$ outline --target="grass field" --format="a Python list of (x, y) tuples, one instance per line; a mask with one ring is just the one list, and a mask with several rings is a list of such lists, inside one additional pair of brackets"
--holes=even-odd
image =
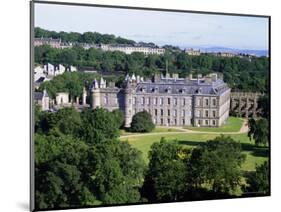
[(233, 117), (229, 117), (224, 125), (218, 128), (216, 127), (188, 127), (185, 129), (189, 129), (195, 131), (213, 132), (238, 132), (242, 126), (244, 120), (241, 118)]
[[(164, 134), (158, 133), (160, 134), (149, 134), (133, 135), (129, 137), (120, 138), (121, 141), (127, 141), (134, 147), (142, 152), (145, 162), (148, 163), (148, 153), (152, 144), (160, 141), (161, 137), (165, 137), (168, 142), (176, 142), (182, 145), (184, 145), (190, 148), (193, 148), (202, 143), (208, 140), (213, 139), (220, 135), (213, 134), (203, 133), (205, 134), (200, 133), (172, 132)], [(260, 164), (267, 160), (268, 156), (268, 148), (264, 147), (255, 147), (253, 141), (250, 141), (246, 133), (241, 134), (236, 134), (230, 135), (232, 138), (241, 143), (243, 151), (247, 156), (246, 160), (242, 168), (245, 171), (250, 171), (255, 170), (256, 164)]]
[[(181, 132), (182, 130), (176, 128), (168, 127), (156, 127), (153, 131), (152, 129), (152, 133), (165, 132)], [(147, 134), (145, 133), (135, 133), (126, 131), (122, 129), (121, 131), (120, 129), (120, 134), (121, 136), (126, 135), (130, 135), (143, 134)]]

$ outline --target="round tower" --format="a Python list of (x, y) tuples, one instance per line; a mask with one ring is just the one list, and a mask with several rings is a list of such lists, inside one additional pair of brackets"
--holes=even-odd
[(124, 90), (124, 99), (125, 103), (124, 107), (125, 106), (124, 110), (125, 114), (125, 127), (129, 127), (131, 126), (132, 116), (132, 96), (133, 90), (130, 82), (128, 79), (126, 86), (126, 88)]
[(92, 98), (91, 105), (93, 109), (94, 109), (101, 106), (101, 98), (99, 86), (98, 81), (95, 79), (93, 83), (92, 89), (91, 92), (92, 96), (91, 94)]

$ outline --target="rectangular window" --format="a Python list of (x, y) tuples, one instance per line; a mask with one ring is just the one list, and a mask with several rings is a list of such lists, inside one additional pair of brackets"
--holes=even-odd
[(185, 110), (182, 110), (182, 115), (184, 118), (185, 114)]
[(168, 105), (170, 105), (170, 98), (168, 98)]
[(200, 117), (201, 117), (201, 111), (199, 109), (197, 112), (197, 116)]
[(145, 99), (146, 98), (142, 97), (141, 104), (144, 105), (145, 101)]
[(213, 117), (216, 117), (216, 111), (212, 111), (213, 113)]
[(134, 97), (133, 99), (133, 103), (135, 106), (136, 102), (136, 97)]
[(163, 105), (163, 98), (160, 98), (160, 105)]
[(161, 125), (163, 125), (163, 118), (161, 118)]
[(205, 99), (205, 105), (208, 106), (209, 104), (209, 103), (208, 99)]
[(216, 121), (214, 120), (212, 121), (213, 125), (216, 125)]
[(209, 115), (208, 110), (206, 110), (205, 113), (205, 117), (208, 117)]
[(170, 110), (168, 108), (167, 113), (167, 115), (170, 116)]
[(161, 116), (163, 116), (163, 109), (161, 109)]
[(154, 112), (155, 116), (157, 116), (157, 109), (155, 109)]
[(167, 122), (169, 126), (170, 124), (170, 119), (167, 119)]
[(182, 125), (185, 125), (185, 119), (182, 119)]
[(213, 99), (212, 102), (213, 106), (216, 106), (216, 99)]
[(186, 98), (182, 99), (182, 105), (185, 106), (186, 104), (186, 99), (184, 99)]
[(173, 112), (174, 114), (172, 115), (177, 116), (177, 110), (174, 110)]
[(147, 98), (147, 105), (151, 104), (150, 103), (150, 98)]
[(202, 104), (202, 100), (200, 99), (198, 99), (197, 104), (199, 106), (203, 105)]
[(201, 125), (201, 120), (198, 120), (198, 124)]
[(208, 120), (205, 120), (205, 125), (208, 125)]
[(174, 98), (174, 105), (177, 105), (177, 100), (178, 99)]
[(157, 105), (157, 98), (154, 98), (154, 105)]
[(174, 124), (177, 125), (177, 119), (174, 119)]

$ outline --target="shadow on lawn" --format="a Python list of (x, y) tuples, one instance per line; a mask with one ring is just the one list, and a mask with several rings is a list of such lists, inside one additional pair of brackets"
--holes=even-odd
[[(250, 154), (256, 157), (268, 157), (269, 155), (269, 148), (267, 147), (258, 147), (253, 144), (245, 143), (241, 143), (242, 150), (250, 152)], [(188, 146), (195, 147), (199, 145), (204, 144), (204, 141), (198, 141), (182, 140), (178, 140), (177, 143), (181, 145), (186, 145)]]
[(268, 157), (269, 155), (269, 148), (267, 147), (262, 147), (256, 146), (252, 144), (248, 144), (242, 143), (241, 145), (243, 150), (246, 151), (252, 152), (251, 153), (252, 155), (258, 157)]
[(204, 141), (190, 141), (182, 140), (178, 140), (177, 143), (181, 145), (196, 146), (200, 145), (204, 143)]

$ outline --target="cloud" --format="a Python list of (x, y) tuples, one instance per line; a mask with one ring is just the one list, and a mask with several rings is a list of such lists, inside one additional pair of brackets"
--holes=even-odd
[(194, 36), (193, 35), (192, 40), (201, 40), (203, 36), (201, 35), (196, 35), (198, 36)]

